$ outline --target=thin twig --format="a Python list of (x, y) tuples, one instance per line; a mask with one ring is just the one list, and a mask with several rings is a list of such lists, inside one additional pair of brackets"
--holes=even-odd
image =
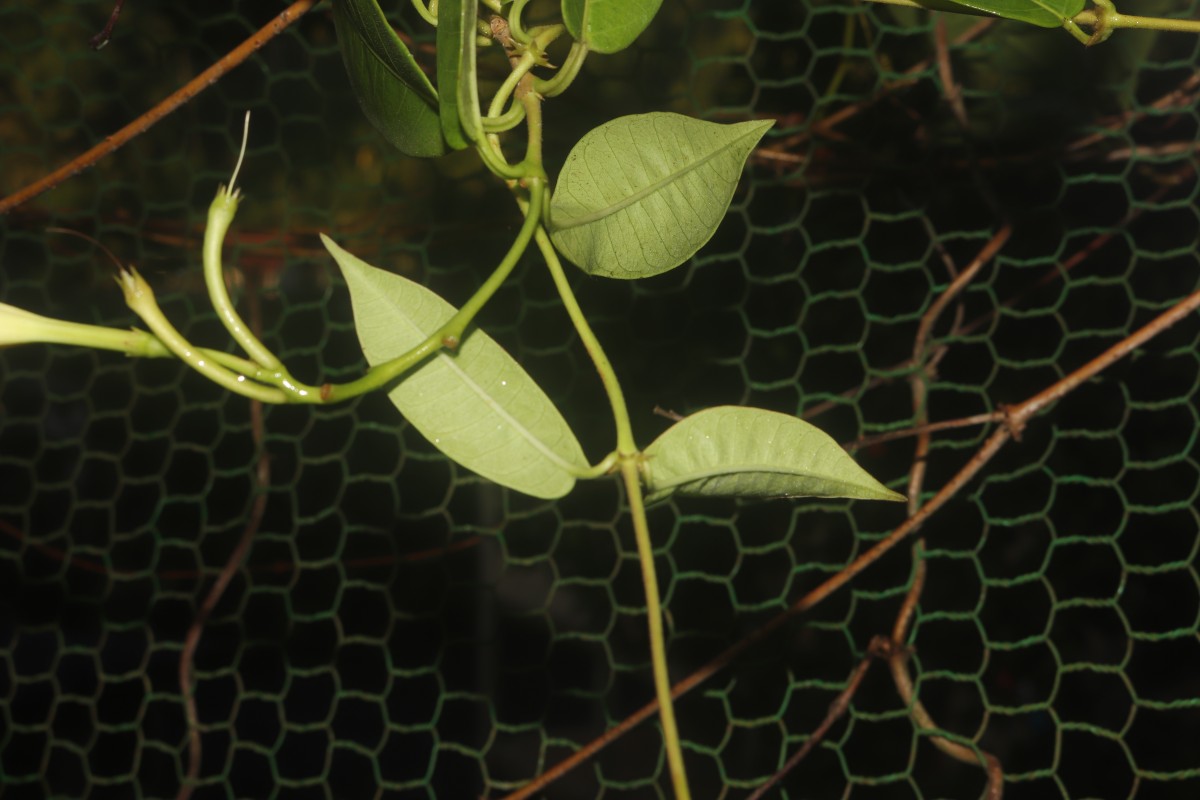
[(804, 759), (824, 738), (832, 727), (846, 712), (874, 660), (885, 655), (890, 643), (884, 637), (874, 637), (868, 648), (868, 653), (858, 664), (852, 672), (845, 688), (833, 701), (824, 719), (804, 743), (769, 780), (760, 786), (749, 796), (746, 800), (760, 800)]
[[(959, 333), (963, 335), (972, 333), (995, 318), (1001, 309), (1012, 307), (1030, 292), (1064, 276), (1114, 240), (1119, 232), (1136, 220), (1150, 207), (1179, 185), (1185, 177), (1193, 173), (1194, 167), (1189, 163), (1177, 175), (1176, 180), (1166, 182), (1118, 222), (1115, 230), (1099, 234), (1062, 262), (1048, 269), (1044, 275), (1001, 303), (998, 307), (982, 313), (959, 328)], [(906, 359), (882, 370), (880, 374), (869, 380), (865, 386), (854, 387), (841, 392), (838, 397), (849, 400), (864, 391), (877, 388), (907, 374), (913, 367), (913, 359)], [(823, 401), (805, 409), (800, 416), (806, 420), (814, 418), (838, 406), (840, 402), (832, 399)], [(976, 424), (980, 417), (969, 417), (959, 421), (949, 421), (932, 423), (937, 426), (958, 427)], [(898, 431), (880, 435), (879, 442), (920, 433), (915, 427), (912, 433)], [(871, 443), (874, 437), (869, 437), (861, 442)]]
[[(1060, 263), (1047, 269), (1045, 273), (1007, 299), (997, 307), (981, 314), (961, 327), (961, 333), (966, 334), (972, 333), (996, 317), (1001, 310), (1014, 306), (1030, 293), (1059, 279), (1063, 279), (1089, 257), (1115, 239), (1117, 234), (1139, 218), (1179, 184), (1182, 179), (1164, 183), (1136, 206), (1130, 209), (1126, 215), (1118, 224), (1115, 230), (1099, 234), (1084, 246)], [(1194, 167), (1188, 163), (1179, 174), (1180, 179), (1194, 173)]]
[[(772, 142), (770, 158), (778, 158), (779, 154), (788, 150), (815, 136), (822, 136), (828, 138), (841, 138), (834, 128), (860, 113), (891, 93), (910, 86), (918, 82), (920, 74), (928, 70), (933, 63), (933, 59), (925, 59), (911, 66), (903, 73), (903, 77), (885, 85), (872, 97), (850, 104), (814, 123), (810, 128), (785, 138)], [(954, 39), (954, 45), (965, 44), (979, 37), (998, 21), (993, 18), (984, 18)], [(753, 155), (758, 157), (758, 150)]]
[(1200, 88), (1200, 70), (1192, 74), (1169, 92), (1147, 105), (1141, 105), (1118, 116), (1105, 128), (1085, 135), (1067, 145), (1064, 151), (1068, 153), (1083, 150), (1102, 141), (1106, 134), (1126, 126), (1147, 116), (1150, 110), (1159, 111), (1171, 108), (1184, 109), (1192, 107), (1195, 103), (1194, 93)]
[(186, 774), (177, 794), (177, 800), (187, 800), (194, 790), (201, 766), (202, 754), (201, 734), (192, 683), (193, 660), (204, 627), (247, 554), (251, 543), (261, 523), (266, 508), (270, 478), (269, 460), (262, 450), (263, 430), (261, 401), (251, 399), (250, 406), (252, 436), (258, 453), (253, 490), (255, 494), (249, 516), (240, 538), (199, 609), (186, 635), (180, 656), (178, 673), (187, 724), (189, 761)]
[(962, 96), (961, 86), (954, 80), (952, 65), (950, 58), (950, 49), (947, 37), (945, 15), (938, 14), (935, 21), (934, 34), (935, 50), (938, 73), (943, 89), (943, 94), (955, 117), (964, 132), (969, 132), (970, 126)]
[(903, 429), (860, 438), (856, 440), (842, 444), (843, 448), (849, 450), (859, 449), (890, 441), (946, 430), (980, 425), (1004, 420), (1007, 416), (1007, 412), (1001, 409), (996, 411), (965, 417), (931, 423), (919, 424)]
[(156, 106), (72, 161), (31, 184), (0, 200), (0, 214), (4, 214), (90, 167), (151, 127), (203, 91), (283, 31), (321, 0), (297, 0), (253, 35)]
[[(884, 538), (842, 570), (806, 594), (785, 610), (735, 643), (672, 687), (671, 698), (677, 699), (706, 681), (746, 651), (767, 638), (787, 622), (819, 604), (921, 527), (983, 469), (1008, 440), (1016, 436), (1031, 417), (1136, 348), (1144, 344), (1200, 307), (1200, 290), (1187, 297), (1118, 344), (1110, 348), (1074, 372), (1009, 411), (1004, 425), (997, 428), (967, 463), (927, 503)], [(651, 701), (517, 791), (506, 796), (506, 800), (522, 800), (533, 796), (594, 755), (656, 712), (658, 703)]]
[[(195, 788), (202, 762), (202, 740), (192, 683), (193, 659), (204, 628), (213, 611), (244, 561), (265, 514), (271, 475), (269, 458), (264, 449), (264, 426), (262, 401), (251, 399), (249, 407), (252, 440), (255, 448), (256, 459), (252, 489), (254, 498), (246, 524), (238, 541), (197, 613), (185, 637), (179, 663), (179, 677), (187, 724), (189, 757), (187, 771), (178, 791), (177, 800), (187, 800)], [(256, 336), (261, 336), (262, 318), (257, 273), (249, 273), (246, 295), (250, 328)]]
[(102, 49), (110, 40), (123, 7), (125, 0), (116, 0), (114, 7), (106, 23), (101, 31), (89, 39), (89, 44), (93, 49), (98, 50)]

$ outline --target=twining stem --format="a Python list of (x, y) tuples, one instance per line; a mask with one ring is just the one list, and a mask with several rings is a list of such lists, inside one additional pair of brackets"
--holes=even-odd
[(210, 380), (232, 392), (251, 398), (271, 403), (284, 403), (289, 401), (289, 395), (280, 389), (262, 385), (235, 372), (207, 357), (204, 351), (191, 345), (163, 315), (149, 286), (135, 270), (130, 269), (121, 271), (118, 281), (124, 294), (127, 305), (138, 315), (154, 334), (174, 355)]
[(620, 472), (626, 489), (643, 578), (655, 689), (670, 774), (677, 800), (691, 800), (671, 695), (671, 685), (667, 662), (661, 605), (654, 561), (654, 555), (645, 510), (636, 455), (620, 459)]
[(1200, 33), (1200, 20), (1147, 17), (1121, 14), (1115, 11), (1087, 9), (1074, 16), (1071, 22), (1091, 28), (1103, 27), (1109, 30), (1121, 28), (1132, 28), (1191, 33)]
[(324, 402), (337, 402), (386, 386), (434, 353), (444, 348), (456, 348), (461, 340), (466, 328), (512, 272), (527, 248), (537, 228), (545, 197), (545, 183), (540, 179), (531, 177), (528, 181), (530, 197), (529, 204), (531, 209), (510, 249), (490, 276), (468, 301), (443, 325), (420, 344), (399, 357), (375, 366), (363, 378), (344, 384), (326, 384), (321, 391)]
[(535, 234), (535, 241), (545, 261), (565, 309), (573, 324), (600, 377), (610, 403), (616, 428), (617, 450), (621, 456), (631, 456), (639, 452), (633, 437), (627, 408), (622, 389), (607, 356), (587, 321), (566, 278), (561, 262), (544, 229), (539, 226)]
[(422, 0), (411, 0), (412, 5), (420, 16), (430, 25), (436, 27), (437, 25), (437, 18), (435, 13), (431, 12)]
[(539, 226), (534, 238), (545, 260), (564, 306), (598, 372), (610, 402), (617, 433), (617, 457), (630, 508), (643, 578), (654, 681), (669, 769), (677, 800), (689, 800), (690, 796), (671, 696), (671, 687), (666, 655), (661, 604), (638, 466), (641, 457), (633, 438), (627, 407), (619, 382), (608, 358), (586, 319), (567, 280), (560, 261), (544, 229)]
[(544, 97), (551, 97), (559, 95), (569, 87), (578, 75), (585, 60), (588, 51), (587, 46), (575, 41), (571, 47), (565, 60), (558, 71), (552, 78), (535, 80), (534, 89)]
[(247, 327), (233, 305), (226, 286), (223, 272), (221, 252), (226, 233), (236, 213), (240, 195), (231, 182), (230, 188), (220, 187), (215, 198), (210, 206), (203, 244), (202, 254), (204, 277), (210, 299), (221, 322), (232, 337), (260, 367), (270, 370), (282, 370), (282, 363)]
[[(1126, 15), (1097, 3), (1097, 8), (1083, 10), (1063, 23), (1063, 27), (1085, 44), (1094, 44), (1107, 38), (1107, 34), (1116, 29), (1132, 28), (1200, 34), (1200, 20), (1180, 19)], [(972, 15), (991, 16), (991, 14), (964, 6), (949, 8), (958, 5), (952, 2), (931, 4), (917, 0), (870, 0), (876, 3), (928, 10), (939, 10)], [(1080, 32), (1078, 26), (1086, 26), (1097, 34), (1090, 38)]]

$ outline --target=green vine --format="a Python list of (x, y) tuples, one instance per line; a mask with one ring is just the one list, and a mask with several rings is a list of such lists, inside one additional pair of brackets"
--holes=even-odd
[[(569, 154), (553, 188), (544, 166), (542, 104), (569, 90), (590, 55), (614, 53), (628, 47), (653, 19), (660, 4), (643, 0), (561, 0), (561, 22), (528, 28), (522, 18), (529, 1), (469, 0), (411, 1), (421, 19), (438, 29), (436, 87), (390, 27), (375, 0), (338, 0), (333, 10), (345, 63), (362, 109), (392, 144), (411, 157), (432, 157), (454, 149), (473, 149), (487, 170), (509, 186), (524, 221), (509, 248), (474, 295), (457, 310), (417, 284), (364, 263), (326, 238), (325, 243), (347, 279), (368, 371), (353, 382), (312, 386), (301, 383), (241, 319), (226, 289), (221, 247), (238, 210), (237, 167), (210, 207), (202, 251), (205, 283), (216, 314), (245, 357), (193, 345), (164, 316), (148, 283), (133, 269), (122, 270), (118, 282), (129, 305), (149, 331), (123, 331), (51, 320), (0, 304), (0, 346), (42, 340), (121, 351), (137, 357), (174, 357), (228, 391), (265, 403), (328, 404), (380, 389), (429, 441), (461, 465), (516, 491), (551, 500), (567, 494), (578, 479), (620, 479), (625, 490), (642, 572), (653, 674), (671, 780), (676, 798), (691, 796), (670, 694), (666, 642), (646, 504), (686, 496), (825, 497), (889, 500), (904, 499), (872, 478), (822, 432), (800, 420), (763, 410), (722, 406), (686, 416), (644, 449), (636, 441), (620, 380), (570, 286), (563, 259), (593, 276), (630, 280), (664, 273), (687, 262), (712, 236), (727, 210), (748, 156), (772, 124), (754, 120), (723, 125), (661, 112), (617, 118), (586, 134)], [(615, 429), (612, 450), (592, 464), (560, 411), (515, 361), (472, 323), (529, 252), (541, 255), (564, 309), (602, 381)], [(877, 1), (900, 5), (996, 15), (1044, 27), (1062, 27), (1087, 45), (1102, 42), (1121, 27), (1200, 32), (1200, 22), (1123, 16), (1106, 0), (1084, 10), (1082, 0)], [(499, 46), (510, 70), (484, 108), (479, 103), (476, 64), (481, 29)], [(505, 157), (501, 138), (524, 126), (524, 155), (516, 164)], [(560, 68), (550, 74), (549, 47), (565, 35), (573, 40)]]

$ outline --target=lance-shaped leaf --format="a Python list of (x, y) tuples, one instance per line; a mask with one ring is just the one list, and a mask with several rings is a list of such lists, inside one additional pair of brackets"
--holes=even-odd
[(369, 120), (392, 145), (407, 155), (429, 157), (441, 155), (445, 150), (439, 117), (437, 93), (404, 44), (391, 28), (375, 0), (338, 0), (332, 6), (340, 47), (351, 84), (360, 105)]
[(726, 496), (750, 498), (836, 497), (901, 501), (905, 497), (886, 488), (860, 467), (833, 439), (813, 425), (791, 416), (760, 409), (722, 406), (692, 414), (671, 427), (643, 451), (648, 503), (663, 500), (674, 494), (689, 496)]
[(550, 227), (554, 244), (566, 257), (589, 274), (628, 280), (663, 273), (684, 263), (712, 237), (729, 206), (747, 156), (773, 122), (755, 121), (726, 125), (698, 120), (673, 113), (658, 112), (618, 118), (589, 132), (573, 148), (558, 179), (551, 205)]
[[(1047, 28), (1058, 28), (1083, 10), (1086, 0), (953, 0), (950, 6), (957, 5), (978, 11)], [(945, 3), (941, 2), (930, 7), (945, 9)]]
[(477, 17), (477, 0), (440, 0), (438, 7), (437, 52), (437, 75), (440, 92), (440, 113), (443, 135), (453, 149), (462, 149), (468, 146), (468, 140), (476, 141), (482, 138), (481, 124), (478, 105), (475, 70), (475, 24)]
[[(574, 433), (545, 393), (503, 348), (478, 329), (465, 338), (456, 355), (443, 351), (403, 378), (388, 394), (393, 403), (421, 434), (452, 460), (502, 485), (539, 498), (563, 497), (574, 486), (575, 472), (588, 466)], [(350, 290), (358, 337), (369, 365), (376, 365), (402, 355), (440, 327), (455, 313), (455, 308), (421, 285), (365, 263), (322, 235), (323, 242), (339, 264)]]
[(597, 53), (613, 53), (626, 48), (641, 34), (653, 19), (661, 4), (661, 0), (562, 0), (561, 7), (563, 20), (568, 30), (574, 38)]

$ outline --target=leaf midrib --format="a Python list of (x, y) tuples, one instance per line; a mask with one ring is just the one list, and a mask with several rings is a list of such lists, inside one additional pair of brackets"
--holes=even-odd
[(764, 464), (753, 464), (719, 467), (692, 472), (664, 481), (654, 479), (653, 467), (651, 468), (652, 490), (656, 493), (697, 482), (715, 478), (766, 473), (772, 475), (778, 475), (816, 479), (838, 487), (861, 488), (859, 484), (847, 480), (822, 477), (813, 473)]
[(569, 218), (568, 224), (560, 224), (552, 218), (551, 223), (552, 230), (563, 231), (587, 225), (617, 213), (656, 192), (685, 175), (695, 171), (713, 159), (723, 154), (751, 134), (744, 134), (713, 150), (699, 160), (691, 162), (682, 169), (675, 171), (631, 194), (625, 196), (616, 203), (581, 216)]
[[(414, 82), (396, 68), (391, 59), (386, 57), (377, 49), (377, 45), (382, 46), (382, 42), (373, 41), (355, 31), (359, 43), (381, 67), (408, 88), (416, 93), (430, 105), (437, 106), (439, 102), (439, 97), (436, 89), (418, 68), (414, 71), (422, 80)], [(383, 17), (381, 31), (380, 27), (381, 21), (377, 19), (366, 22), (355, 6), (347, 4), (345, 14), (357, 16), (360, 21), (364, 21), (363, 28), (375, 22), (374, 37), (385, 37), (390, 36), (395, 38), (395, 44), (402, 48), (405, 47)]]
[[(457, 364), (455, 359), (445, 352), (439, 352), (433, 357), (439, 362), (445, 364), (460, 377), (463, 382), (500, 417), (506, 422), (524, 439), (556, 465), (571, 476), (583, 465), (573, 465), (554, 452), (539, 438), (510, 414), (476, 381)], [(380, 287), (381, 299), (391, 307), (396, 315), (410, 326), (411, 330), (415, 331), (422, 340), (428, 336), (405, 311), (394, 303), (386, 292)], [(464, 334), (462, 346), (466, 346), (466, 338)]]

